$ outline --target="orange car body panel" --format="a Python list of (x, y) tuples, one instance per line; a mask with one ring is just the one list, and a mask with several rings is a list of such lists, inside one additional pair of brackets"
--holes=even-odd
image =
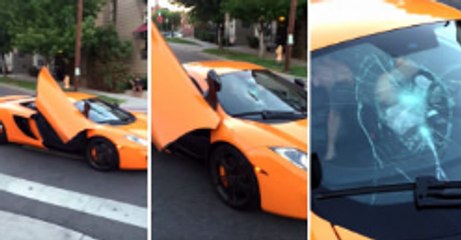
[[(35, 122), (29, 121), (30, 126), (32, 131), (36, 138), (34, 139), (27, 136), (17, 127), (14, 121), (13, 117), (2, 117), (1, 120), (6, 127), (9, 141), (15, 142), (20, 144), (29, 145), (34, 147), (43, 148), (42, 140), (35, 124)], [(15, 116), (22, 117), (26, 119), (29, 119), (31, 115), (35, 113), (35, 111), (24, 107), (18, 107), (18, 103), (28, 102), (33, 100), (33, 98), (26, 96), (9, 96), (0, 99), (0, 104), (3, 106), (0, 109), (0, 116)]]
[[(337, 0), (311, 0), (309, 20), (311, 35), (311, 51), (317, 50), (337, 44), (367, 36), (410, 26), (440, 21), (456, 19), (461, 19), (461, 12), (444, 4), (430, 0), (375, 0), (371, 1), (351, 0), (347, 1)], [(330, 239), (353, 240), (364, 240), (369, 238), (339, 226), (333, 226), (326, 220), (312, 213), (311, 215), (311, 239), (317, 240)]]
[[(97, 97), (89, 94), (77, 92), (63, 92), (46, 69), (42, 69), (39, 79), (37, 91), (38, 91), (38, 98), (27, 96), (9, 96), (0, 98), (0, 119), (6, 127), (8, 140), (10, 142), (46, 149), (44, 145), (35, 121), (30, 117), (37, 112), (21, 104), (35, 101), (38, 109), (42, 114), (47, 113), (46, 118), (50, 123), (62, 139), (67, 141), (73, 137), (78, 133), (86, 130), (87, 139), (94, 137), (103, 137), (108, 139), (117, 147), (119, 158), (119, 167), (122, 169), (147, 169), (148, 165), (148, 158), (147, 147), (130, 141), (125, 137), (128, 134), (147, 140), (147, 116), (142, 113), (131, 113), (137, 118), (134, 122), (127, 125), (113, 126), (94, 123), (86, 118), (73, 104), (78, 101)], [(26, 135), (19, 129), (14, 121), (13, 115), (27, 119), (31, 131), (35, 138)]]
[[(272, 151), (267, 147), (295, 147), (307, 153), (307, 120), (303, 120), (292, 123), (281, 124), (277, 127), (245, 120), (230, 118), (219, 106), (216, 111), (211, 108), (189, 77), (193, 77), (204, 92), (208, 91), (208, 86), (205, 80), (209, 70), (214, 69), (219, 75), (237, 71), (254, 69), (263, 70), (260, 66), (248, 63), (225, 61), (211, 61), (186, 64), (187, 74), (176, 58), (154, 24), (152, 31), (152, 42), (151, 47), (152, 61), (152, 80), (152, 132), (153, 142), (158, 149), (163, 149), (168, 145), (189, 132), (199, 129), (211, 129), (211, 144), (220, 143), (228, 143), (238, 148), (254, 166), (260, 189), (261, 197), (261, 205), (264, 210), (282, 215), (303, 219), (307, 218), (307, 175), (306, 171), (299, 169)], [(287, 137), (287, 132), (291, 132), (295, 137)], [(284, 196), (282, 200), (280, 196)]]
[(152, 36), (151, 53), (151, 67), (152, 71), (151, 80), (152, 95), (151, 102), (153, 106), (151, 110), (152, 122), (152, 136), (153, 142), (158, 149), (162, 149), (185, 133), (198, 129), (213, 129), (218, 125), (219, 119), (217, 115), (195, 88), (189, 77), (158, 30), (153, 23), (151, 32)]
[(39, 74), (38, 79), (37, 89), (36, 106), (54, 129), (62, 141), (66, 143), (83, 130), (90, 129), (93, 125), (89, 120), (82, 115), (80, 111), (74, 107), (70, 101), (59, 101), (59, 99), (67, 99), (66, 94), (65, 94), (46, 68), (42, 68)]
[(136, 121), (127, 125), (114, 126), (106, 125), (99, 125), (92, 129), (88, 130), (87, 135), (88, 138), (97, 137), (103, 137), (111, 140), (115, 145), (118, 151), (119, 159), (120, 160), (119, 165), (120, 169), (129, 169), (133, 170), (140, 169), (147, 169), (148, 165), (148, 151), (146, 147), (130, 141), (124, 137), (128, 134), (134, 135), (140, 138), (147, 140), (147, 130), (148, 126), (147, 121), (147, 115), (140, 113), (131, 113), (136, 116)]
[(321, 1), (311, 1), (309, 16), (311, 39), (311, 49), (314, 50), (339, 43), (366, 36), (378, 33), (409, 26), (439, 21), (449, 19), (456, 19), (461, 18), (461, 13), (457, 10), (443, 4), (430, 0), (350, 0), (346, 1), (342, 0), (325, 0)]
[(333, 240), (372, 240), (364, 236), (351, 231), (340, 226), (334, 226), (329, 222), (323, 219), (314, 213), (310, 214), (310, 219), (312, 228), (313, 230), (315, 225), (315, 231), (311, 231), (309, 239), (314, 240), (326, 240), (324, 239)]
[(354, 232), (347, 229), (339, 226), (336, 226), (334, 227), (340, 240), (371, 240), (371, 238), (369, 238)]
[[(261, 200), (261, 208), (266, 211), (280, 215), (302, 219), (307, 219), (307, 172), (296, 167), (291, 163), (270, 149), (270, 147), (293, 147), (307, 153), (307, 127), (308, 123), (307, 119), (277, 124), (268, 124), (247, 120), (232, 117), (226, 114), (222, 107), (218, 106), (217, 112), (220, 117), (221, 121), (219, 125), (215, 130), (211, 131), (211, 144), (226, 143), (237, 147), (253, 166), (259, 187)], [(260, 70), (265, 69), (259, 66), (243, 62), (223, 61), (209, 61), (205, 62), (197, 62), (184, 65), (188, 73), (193, 76), (204, 91), (208, 89), (205, 79), (207, 73), (210, 69), (214, 69), (218, 74), (223, 74), (245, 70)]]

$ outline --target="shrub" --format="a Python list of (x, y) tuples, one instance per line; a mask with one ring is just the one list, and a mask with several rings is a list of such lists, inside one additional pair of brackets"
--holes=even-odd
[(33, 77), (37, 77), (39, 73), (39, 69), (34, 66), (30, 67), (28, 70), (28, 74)]
[(93, 80), (98, 80), (95, 76), (99, 76), (99, 80), (103, 81), (104, 90), (115, 91), (120, 92), (125, 90), (128, 82), (129, 84), (129, 66), (125, 61), (130, 56), (132, 49), (131, 43), (128, 41), (124, 41), (119, 38), (114, 26), (108, 26), (104, 27), (100, 27), (96, 28), (95, 37), (91, 47), (90, 51), (95, 69)]

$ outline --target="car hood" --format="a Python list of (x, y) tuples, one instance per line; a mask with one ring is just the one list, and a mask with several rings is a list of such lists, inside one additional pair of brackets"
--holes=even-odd
[[(351, 0), (349, 1), (315, 1), (310, 7), (312, 10), (310, 17), (312, 23), (310, 30), (312, 37), (310, 47), (314, 50), (366, 36), (410, 26), (439, 21), (461, 18), (461, 12), (438, 1), (400, 0), (383, 0), (371, 1)], [(362, 11), (362, 9), (367, 9), (367, 11)]]
[(272, 147), (276, 146), (285, 147), (294, 147), (307, 153), (307, 132), (308, 120), (304, 119), (279, 123), (270, 123), (238, 119), (234, 119), (228, 123), (227, 123), (232, 130), (242, 138), (246, 140), (247, 146), (258, 147)]
[(147, 139), (148, 129), (147, 117), (145, 114), (141, 114), (133, 113), (135, 115), (136, 119), (135, 121), (127, 125), (114, 126), (114, 127), (127, 132), (131, 134), (135, 135), (144, 139)]
[(314, 213), (310, 215), (312, 230), (310, 234), (310, 239), (315, 240), (322, 240), (326, 239), (337, 240), (367, 240), (371, 239), (366, 237), (344, 228), (340, 226), (334, 225), (324, 219), (320, 217)]

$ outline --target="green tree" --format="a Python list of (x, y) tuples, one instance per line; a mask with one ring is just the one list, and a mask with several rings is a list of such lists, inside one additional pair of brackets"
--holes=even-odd
[(6, 28), (0, 28), (0, 52), (2, 60), (3, 65), (2, 66), (2, 72), (5, 77), (7, 75), (8, 67), (7, 69), (6, 59), (5, 55), (9, 53), (11, 50), (11, 40), (10, 36), (7, 31)]
[[(157, 24), (158, 28), (162, 31), (176, 31), (180, 25), (181, 23), (181, 13), (179, 12), (169, 11), (171, 10), (164, 8), (166, 9), (159, 9), (156, 14), (153, 18), (154, 22)], [(157, 18), (159, 14), (161, 15), (163, 19), (162, 23), (158, 22), (158, 18)]]
[[(24, 0), (19, 3), (14, 0), (2, 0), (2, 4), (9, 15), (10, 19), (7, 23), (7, 28), (12, 40), (13, 45), (21, 51), (28, 53), (36, 53), (44, 56), (47, 62), (57, 54), (70, 58), (74, 56), (76, 17), (76, 2), (65, 0)], [(84, 5), (82, 46), (87, 47), (92, 41), (95, 31), (94, 20), (101, 7), (105, 0), (85, 0)]]
[(189, 13), (193, 19), (198, 20), (196, 21), (206, 22), (210, 21), (215, 22), (223, 22), (223, 15), (221, 11), (222, 9), (222, 2), (225, 0), (176, 0), (176, 2), (188, 8), (192, 8)]
[(216, 33), (218, 37), (217, 39), (219, 47), (222, 48), (223, 44), (224, 26), (224, 20), (223, 3), (227, 0), (176, 0), (176, 2), (186, 7), (191, 8), (191, 10), (189, 13), (191, 18), (195, 23), (199, 22), (202, 23), (206, 23), (211, 22), (215, 24), (216, 28)]
[(130, 41), (121, 41), (113, 24), (108, 26), (100, 27), (95, 29), (94, 37), (88, 50), (91, 57), (95, 63), (93, 67), (95, 71), (94, 78), (101, 77), (106, 89), (110, 91), (119, 90), (123, 89), (128, 79), (129, 68), (125, 63), (125, 61), (130, 55), (132, 51), (132, 46)]
[[(264, 57), (265, 49), (264, 39), (265, 35), (265, 31), (274, 19), (275, 20), (280, 16), (289, 16), (290, 0), (224, 0), (223, 6), (223, 10), (230, 13), (234, 17), (238, 19), (256, 24), (256, 28), (258, 33), (259, 43), (259, 57), (262, 58)], [(299, 9), (303, 10), (305, 5), (307, 4), (307, 0), (298, 0)], [(302, 13), (299, 11), (298, 15)]]
[(2, 68), (3, 75), (6, 76), (8, 71), (5, 56), (7, 54), (12, 50), (11, 36), (9, 32), (7, 27), (10, 20), (10, 14), (5, 8), (4, 2), (0, 2), (0, 52), (1, 58), (3, 63)]

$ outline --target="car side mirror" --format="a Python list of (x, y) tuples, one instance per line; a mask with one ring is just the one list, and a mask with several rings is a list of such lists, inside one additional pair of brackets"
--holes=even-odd
[(217, 95), (217, 91), (218, 93), (221, 89), (221, 80), (215, 70), (210, 70), (207, 75), (207, 79), (206, 80), (209, 88), (208, 89), (208, 93), (205, 98), (206, 100), (213, 109), (217, 109), (218, 102)]
[(306, 82), (302, 79), (296, 78), (294, 81), (295, 84), (300, 87), (305, 88), (306, 86)]
[[(207, 80), (208, 78), (211, 82), (211, 85), (214, 85), (216, 92), (219, 92), (221, 89), (221, 79), (218, 74), (217, 74), (215, 70), (210, 70), (207, 74)], [(210, 85), (210, 81), (208, 84)]]
[(457, 42), (461, 47), (461, 20), (460, 22), (459, 20), (455, 22), (456, 30), (456, 38)]
[(318, 157), (317, 153), (313, 153), (311, 156), (311, 162), (310, 160), (311, 167), (310, 165), (311, 185), (312, 189), (315, 189), (319, 187), (321, 183), (322, 179), (322, 171), (319, 157)]

